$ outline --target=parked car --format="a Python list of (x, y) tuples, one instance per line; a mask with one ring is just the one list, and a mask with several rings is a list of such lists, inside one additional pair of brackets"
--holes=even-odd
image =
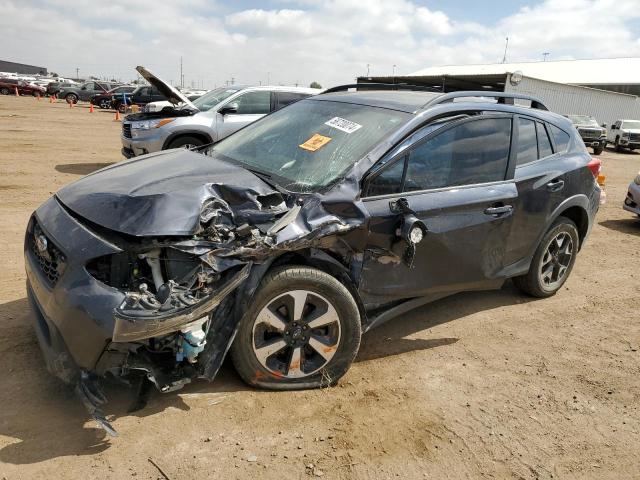
[(30, 84), (25, 81), (12, 78), (0, 78), (0, 94), (5, 95), (15, 94), (16, 87), (19, 95), (29, 95), (36, 96), (45, 94), (46, 89), (40, 86), (34, 84)]
[(107, 92), (95, 95), (90, 98), (90, 102), (95, 105), (102, 109), (107, 109), (112, 108), (112, 105), (116, 97), (121, 97), (125, 94), (131, 94), (137, 87), (128, 85), (123, 85), (112, 89)]
[(74, 85), (61, 87), (58, 93), (58, 98), (64, 99), (69, 103), (76, 103), (79, 101), (88, 101), (96, 95), (103, 94), (121, 85), (111, 82), (104, 82), (90, 81), (80, 85)]
[(159, 90), (153, 86), (146, 85), (137, 87), (130, 95), (120, 95), (114, 98), (111, 107), (117, 110), (124, 111), (125, 102), (128, 105), (137, 105), (142, 107), (149, 103), (153, 102), (166, 100), (166, 96)]
[(251, 86), (238, 85), (216, 88), (192, 102), (179, 91), (143, 67), (138, 67), (139, 73), (150, 83), (163, 93), (170, 103), (183, 105), (178, 109), (155, 112), (144, 112), (127, 116), (122, 125), (122, 153), (127, 158), (171, 148), (191, 148), (218, 141), (269, 113), (289, 104), (319, 92), (319, 90), (299, 87)]
[(632, 150), (640, 147), (640, 120), (617, 120), (611, 127), (608, 132), (607, 139), (607, 143), (613, 144), (616, 150), (620, 152), (625, 148)]
[(623, 206), (624, 210), (626, 210), (639, 216), (640, 218), (640, 171), (638, 174), (630, 184), (628, 190)]
[(61, 82), (51, 82), (47, 87), (47, 95), (51, 96), (54, 95), (59, 94), (59, 93), (63, 88), (67, 87), (71, 87), (78, 86), (78, 84), (74, 82), (65, 82), (59, 81)]
[(600, 126), (594, 117), (586, 115), (566, 115), (578, 131), (579, 134), (587, 147), (591, 147), (595, 155), (600, 155), (603, 151), (605, 147), (607, 138), (607, 133), (606, 128)]
[[(335, 383), (348, 369), (358, 351), (361, 334), (420, 305), (465, 290), (497, 289), (510, 277), (523, 292), (541, 298), (552, 296), (563, 286), (590, 231), (599, 206), (598, 159), (592, 159), (570, 121), (549, 111), (539, 100), (519, 94), (496, 92), (439, 93), (381, 90), (383, 86), (369, 85), (366, 90), (349, 91), (350, 86), (337, 87), (282, 108), (223, 140), (198, 152), (180, 149), (159, 152), (105, 168), (63, 188), (36, 210), (28, 225), (25, 241), (27, 290), (39, 342), (50, 370), (73, 384), (94, 417), (109, 431), (101, 407), (100, 378), (110, 372), (117, 377), (140, 371), (163, 392), (173, 391), (196, 377), (213, 380), (228, 350), (239, 375), (250, 385), (281, 390), (311, 388)], [(531, 109), (504, 99), (531, 100)]]

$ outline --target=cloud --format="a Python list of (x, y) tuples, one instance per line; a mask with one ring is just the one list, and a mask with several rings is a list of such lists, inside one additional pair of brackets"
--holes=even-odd
[(369, 63), (372, 75), (389, 75), (396, 64), (396, 73), (405, 74), (429, 66), (448, 64), (487, 63), (501, 61), (505, 35), (510, 38), (508, 59), (512, 61), (539, 60), (543, 52), (551, 52), (551, 58), (585, 58), (640, 55), (637, 0), (552, 0), (538, 1), (490, 24), (462, 21), (411, 0), (278, 0), (278, 8), (258, 8), (240, 9), (232, 2), (204, 0), (163, 1), (149, 0), (96, 2), (87, 0), (0, 0), (0, 43), (11, 48), (3, 55), (9, 60), (42, 65), (61, 74), (73, 74), (78, 67), (81, 74), (115, 77), (125, 80), (135, 78), (134, 66), (141, 64), (148, 66), (168, 80), (179, 81), (179, 63), (182, 55), (186, 82), (210, 87), (223, 84), (233, 76), (238, 83), (266, 83), (307, 84), (315, 80), (326, 86), (352, 82), (356, 76), (365, 74)]

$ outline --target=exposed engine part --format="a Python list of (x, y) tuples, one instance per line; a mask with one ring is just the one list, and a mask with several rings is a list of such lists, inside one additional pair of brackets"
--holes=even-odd
[(98, 384), (97, 378), (95, 374), (91, 374), (85, 371), (82, 371), (75, 389), (76, 394), (77, 394), (90, 415), (98, 424), (102, 428), (112, 437), (118, 437), (117, 432), (106, 418), (101, 408), (107, 401)]
[(164, 283), (160, 261), (160, 256), (161, 250), (157, 248), (145, 253), (139, 255), (139, 258), (146, 260), (150, 268), (151, 268), (152, 276), (156, 290), (159, 291), (161, 287)]
[(198, 320), (203, 323), (194, 322), (188, 327), (180, 330), (181, 334), (178, 343), (178, 350), (176, 356), (176, 360), (180, 362), (186, 359), (190, 363), (195, 363), (199, 354), (204, 350), (206, 342), (206, 333), (203, 328), (208, 322), (208, 317), (204, 317)]

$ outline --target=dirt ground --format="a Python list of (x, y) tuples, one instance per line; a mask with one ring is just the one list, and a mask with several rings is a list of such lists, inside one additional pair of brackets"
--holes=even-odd
[(246, 387), (228, 364), (214, 383), (196, 382), (174, 394), (154, 394), (145, 410), (127, 414), (135, 392), (123, 386), (109, 385), (107, 411), (121, 437), (109, 439), (87, 416), (71, 391), (46, 372), (29, 319), (22, 251), (23, 233), (31, 212), (60, 187), (98, 168), (120, 160), (119, 123), (108, 113), (27, 98), (0, 97), (0, 242), (2, 246), (0, 287), (0, 479), (67, 478), (119, 479), (246, 478), (406, 478), (629, 479), (640, 477), (640, 222), (621, 208), (628, 184), (640, 169), (640, 154), (606, 152), (601, 156), (607, 178), (607, 201), (565, 287), (553, 299), (535, 300), (518, 293), (509, 281), (500, 291), (457, 295), (425, 306), (365, 335), (357, 361), (336, 388), (289, 393), (258, 391)]

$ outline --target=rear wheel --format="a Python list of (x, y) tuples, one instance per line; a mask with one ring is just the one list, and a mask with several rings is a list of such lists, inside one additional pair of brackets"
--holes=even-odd
[(188, 136), (183, 136), (171, 141), (167, 148), (170, 149), (177, 148), (181, 148), (190, 149), (198, 147), (204, 145), (204, 142), (200, 139), (196, 137)]
[(98, 106), (99, 106), (100, 109), (109, 109), (111, 106), (111, 101), (108, 99), (101, 99)]
[(248, 384), (270, 389), (287, 390), (310, 388), (332, 385), (347, 372), (359, 349), (361, 334), (360, 316), (356, 303), (347, 288), (335, 278), (324, 272), (313, 268), (289, 266), (275, 269), (265, 277), (251, 302), (251, 306), (241, 320), (238, 333), (231, 349), (231, 357), (238, 373)]
[(579, 235), (575, 224), (572, 220), (561, 216), (553, 224), (540, 243), (535, 253), (528, 274), (513, 278), (514, 284), (522, 291), (535, 297), (544, 298), (554, 295), (563, 285), (571, 273), (579, 246)]
[(599, 155), (603, 153), (604, 147), (593, 147), (594, 155)]
[(10, 94), (10, 90), (8, 88), (4, 87), (1, 89), (0, 90), (0, 94), (4, 95), (8, 95)]
[(65, 99), (67, 103), (71, 103), (76, 104), (78, 101), (78, 97), (76, 94), (70, 93), (65, 96)]

